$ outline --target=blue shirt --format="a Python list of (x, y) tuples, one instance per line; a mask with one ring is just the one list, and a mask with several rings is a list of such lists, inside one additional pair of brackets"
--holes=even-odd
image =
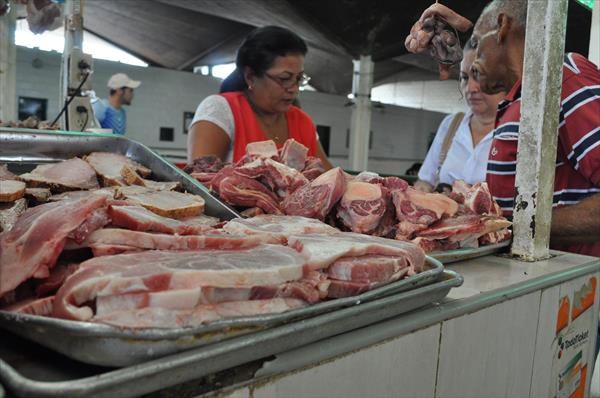
[(121, 135), (125, 135), (126, 123), (126, 113), (123, 107), (117, 109), (117, 108), (112, 107), (108, 101), (100, 99), (92, 104), (96, 118), (97, 118), (102, 128), (111, 128), (114, 134)]

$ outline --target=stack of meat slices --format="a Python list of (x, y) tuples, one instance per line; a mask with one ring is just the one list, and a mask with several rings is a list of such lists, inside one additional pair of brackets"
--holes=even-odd
[[(317, 220), (300, 217), (264, 215), (249, 219), (236, 219), (221, 227), (199, 217), (178, 219), (161, 216), (142, 206), (110, 199), (102, 195), (89, 195), (83, 198), (65, 199), (31, 208), (21, 217), (10, 233), (0, 235), (0, 296), (6, 310), (84, 321), (105, 323), (126, 328), (162, 328), (194, 326), (224, 318), (283, 312), (331, 298), (351, 296), (422, 271), (424, 266), (424, 252), (411, 243), (342, 232)], [(94, 257), (77, 265), (57, 261), (67, 250), (90, 248)]]

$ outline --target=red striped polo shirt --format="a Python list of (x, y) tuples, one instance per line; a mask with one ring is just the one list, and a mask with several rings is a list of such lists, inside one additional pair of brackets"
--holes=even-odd
[[(597, 66), (579, 54), (569, 52), (564, 58), (562, 87), (553, 202), (555, 207), (575, 204), (588, 196), (600, 193), (600, 72)], [(506, 216), (511, 216), (514, 203), (515, 189), (516, 159), (520, 118), (521, 82), (519, 80), (499, 105), (487, 169), (487, 181), (491, 192)], [(556, 248), (563, 250), (584, 254), (600, 256), (600, 242), (594, 244), (578, 245)]]

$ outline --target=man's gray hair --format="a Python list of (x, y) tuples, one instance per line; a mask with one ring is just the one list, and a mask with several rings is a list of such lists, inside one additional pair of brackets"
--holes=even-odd
[(511, 17), (518, 26), (526, 27), (527, 13), (527, 6), (528, 0), (494, 0), (485, 7), (479, 19), (478, 19), (476, 28), (481, 27), (491, 28), (495, 26), (497, 22), (498, 15), (503, 13)]

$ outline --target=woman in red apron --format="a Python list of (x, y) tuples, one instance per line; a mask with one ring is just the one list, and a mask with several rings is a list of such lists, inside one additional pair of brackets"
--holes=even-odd
[(255, 30), (249, 34), (238, 51), (236, 61), (236, 70), (224, 80), (221, 86), (220, 94), (209, 96), (199, 105), (192, 123), (188, 139), (188, 159), (192, 160), (204, 155), (216, 155), (223, 160), (236, 162), (244, 156), (246, 144), (258, 141), (273, 140), (279, 148), (290, 137), (308, 147), (308, 155), (319, 157), (328, 170), (331, 166), (317, 138), (315, 125), (309, 116), (295, 105), (300, 87), (306, 85), (309, 79), (304, 73), (304, 57), (307, 51), (306, 43), (296, 34), (286, 29), (273, 26), (267, 26)]

